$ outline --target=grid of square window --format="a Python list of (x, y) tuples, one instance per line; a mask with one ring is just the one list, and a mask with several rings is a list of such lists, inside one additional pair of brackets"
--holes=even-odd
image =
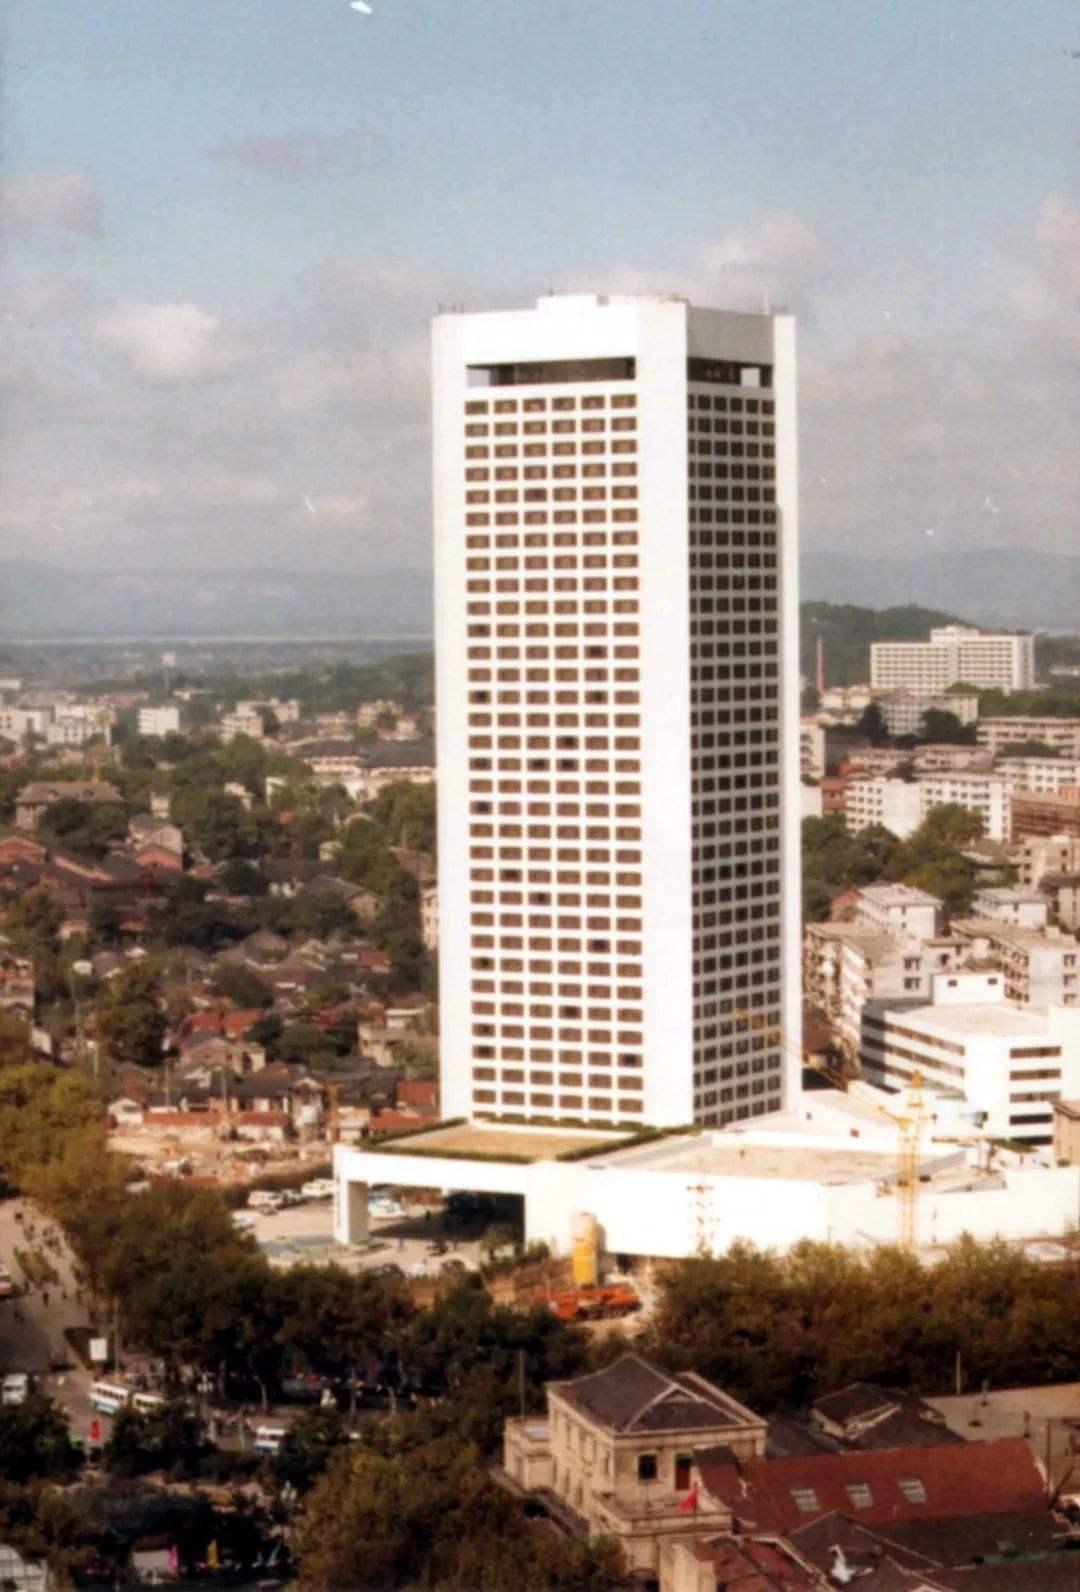
[(775, 405), (770, 390), (691, 383), (688, 394), (694, 968), (694, 1107), (696, 1120), (720, 1124), (779, 1108), (785, 1057), (777, 1036), (781, 1020), (781, 900), (780, 723), (782, 684), (779, 516), (776, 504)]
[(568, 1118), (607, 1123), (640, 1119), (644, 1110), (642, 1061), (640, 709), (636, 397), (631, 383), (487, 390), (464, 403), (469, 742), (472, 1097), (475, 1116)]

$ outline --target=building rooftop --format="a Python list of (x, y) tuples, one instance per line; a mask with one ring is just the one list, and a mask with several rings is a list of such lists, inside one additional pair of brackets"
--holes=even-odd
[(1042, 1039), (1047, 1033), (1049, 1025), (1047, 1008), (1030, 1006), (1020, 1007), (1005, 1001), (984, 1003), (947, 1005), (925, 1005), (893, 1011), (886, 1009), (882, 1014), (887, 1024), (893, 1018), (901, 1026), (916, 1025), (931, 1032), (939, 1032), (945, 1035), (969, 1035), (973, 1037), (997, 1037), (1005, 1039)]
[(595, 1374), (551, 1385), (554, 1393), (612, 1431), (624, 1433), (700, 1431), (759, 1423), (759, 1417), (696, 1373), (671, 1374), (662, 1371), (631, 1353)]
[(895, 1149), (848, 1148), (833, 1137), (823, 1135), (820, 1146), (813, 1143), (812, 1132), (804, 1126), (791, 1131), (802, 1133), (802, 1142), (771, 1142), (765, 1138), (721, 1130), (663, 1138), (621, 1151), (610, 1163), (613, 1169), (632, 1166), (635, 1170), (682, 1171), (688, 1175), (769, 1178), (835, 1184), (884, 1180), (896, 1174)]
[(815, 1455), (775, 1460), (748, 1459), (737, 1466), (705, 1449), (695, 1455), (705, 1492), (732, 1509), (744, 1529), (788, 1531), (833, 1512), (857, 1516), (861, 1522), (873, 1523), (1046, 1509), (1045, 1482), (1027, 1440), (1017, 1437), (994, 1441)]

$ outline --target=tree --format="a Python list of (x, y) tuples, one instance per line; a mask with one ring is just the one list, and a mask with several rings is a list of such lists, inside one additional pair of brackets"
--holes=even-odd
[(336, 1408), (321, 1408), (306, 1412), (291, 1425), (284, 1438), (281, 1449), (274, 1462), (274, 1470), (280, 1485), (291, 1484), (300, 1494), (307, 1493), (327, 1467), (334, 1456), (349, 1440), (345, 1422)]
[(218, 876), (218, 882), (222, 889), (231, 895), (260, 896), (266, 895), (268, 890), (267, 882), (260, 870), (252, 862), (239, 858), (233, 858), (225, 864)]
[(888, 745), (889, 733), (883, 712), (878, 703), (872, 699), (864, 710), (858, 722), (858, 731), (869, 739), (872, 746), (878, 747)]
[(269, 986), (250, 969), (242, 963), (221, 963), (214, 973), (214, 988), (216, 992), (230, 1000), (241, 1009), (262, 1009), (273, 1005), (274, 995)]
[(0, 1407), (0, 1480), (23, 1482), (33, 1479), (70, 1480), (82, 1465), (82, 1455), (71, 1439), (67, 1420), (51, 1400), (41, 1395), (33, 1395), (20, 1405)]
[(34, 889), (16, 898), (8, 912), (7, 935), (16, 954), (36, 960), (44, 956), (54, 956), (58, 947), (58, 935), (64, 914), (59, 902), (44, 889)]
[(929, 743), (940, 744), (972, 745), (976, 744), (976, 727), (974, 723), (966, 725), (952, 712), (931, 707), (923, 714), (921, 739)]
[(113, 1476), (129, 1479), (156, 1471), (165, 1471), (174, 1480), (192, 1479), (199, 1474), (200, 1462), (210, 1448), (203, 1436), (201, 1420), (181, 1401), (169, 1401), (162, 1408), (144, 1413), (129, 1408), (119, 1411), (104, 1450), (105, 1465)]
[(113, 1061), (123, 1065), (158, 1066), (162, 1060), (162, 1048), (168, 1024), (162, 1009), (161, 987), (156, 973), (146, 962), (133, 964), (104, 986), (97, 1010), (99, 1037)]
[(89, 915), (89, 937), (93, 945), (108, 948), (117, 946), (120, 942), (120, 928), (123, 916), (113, 902), (96, 902), (91, 908)]
[(516, 1588), (596, 1590), (623, 1584), (624, 1570), (621, 1553), (611, 1542), (578, 1543), (529, 1526), (520, 1506), (491, 1481), (476, 1449), (449, 1436), (411, 1446), (407, 1436), (404, 1451), (388, 1455), (355, 1443), (336, 1454), (308, 1497), (298, 1532), (300, 1588), (312, 1592), (347, 1587), (363, 1592), (382, 1592), (392, 1587), (437, 1586), (455, 1592), (509, 1592)]
[(44, 842), (92, 859), (98, 859), (106, 855), (110, 842), (123, 839), (127, 832), (127, 816), (123, 806), (113, 802), (88, 803), (69, 796), (52, 803), (43, 816), (40, 835)]

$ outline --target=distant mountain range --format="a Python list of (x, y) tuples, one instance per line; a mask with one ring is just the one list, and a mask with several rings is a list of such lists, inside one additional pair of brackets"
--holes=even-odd
[(806, 552), (801, 561), (801, 599), (856, 604), (876, 608), (911, 604), (963, 614), (972, 623), (1022, 629), (1080, 631), (1080, 555), (1064, 555), (1015, 548), (979, 549), (930, 554), (921, 558), (864, 556), (838, 552)]
[(429, 638), (432, 630), (432, 577), (428, 568), (357, 573), (302, 570), (232, 570), (78, 573), (26, 559), (0, 559), (0, 636), (11, 640), (53, 637), (241, 638), (362, 636), (368, 638)]
[[(275, 569), (136, 572), (77, 572), (22, 558), (0, 559), (0, 636), (11, 640), (68, 636), (111, 638), (136, 637), (425, 637), (431, 635), (433, 592), (429, 567), (349, 573)], [(914, 605), (963, 614), (969, 622), (1026, 628), (1080, 631), (1080, 557), (1008, 548), (952, 552), (920, 558), (883, 558), (835, 552), (806, 552), (801, 567), (801, 598), (882, 608)]]

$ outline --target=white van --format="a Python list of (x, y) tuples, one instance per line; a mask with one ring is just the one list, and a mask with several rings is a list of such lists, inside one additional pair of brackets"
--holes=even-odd
[(111, 1415), (128, 1406), (131, 1399), (131, 1389), (121, 1383), (101, 1380), (92, 1383), (89, 1392), (90, 1405), (101, 1413)]
[(259, 1210), (271, 1213), (279, 1211), (283, 1206), (284, 1202), (281, 1195), (275, 1191), (257, 1189), (249, 1193), (247, 1200), (248, 1209)]
[(282, 1425), (261, 1424), (255, 1428), (253, 1447), (255, 1452), (272, 1455), (280, 1453), (287, 1429)]
[(303, 1185), (300, 1192), (305, 1200), (318, 1201), (332, 1198), (334, 1193), (334, 1181), (330, 1178), (320, 1178), (311, 1180)]

